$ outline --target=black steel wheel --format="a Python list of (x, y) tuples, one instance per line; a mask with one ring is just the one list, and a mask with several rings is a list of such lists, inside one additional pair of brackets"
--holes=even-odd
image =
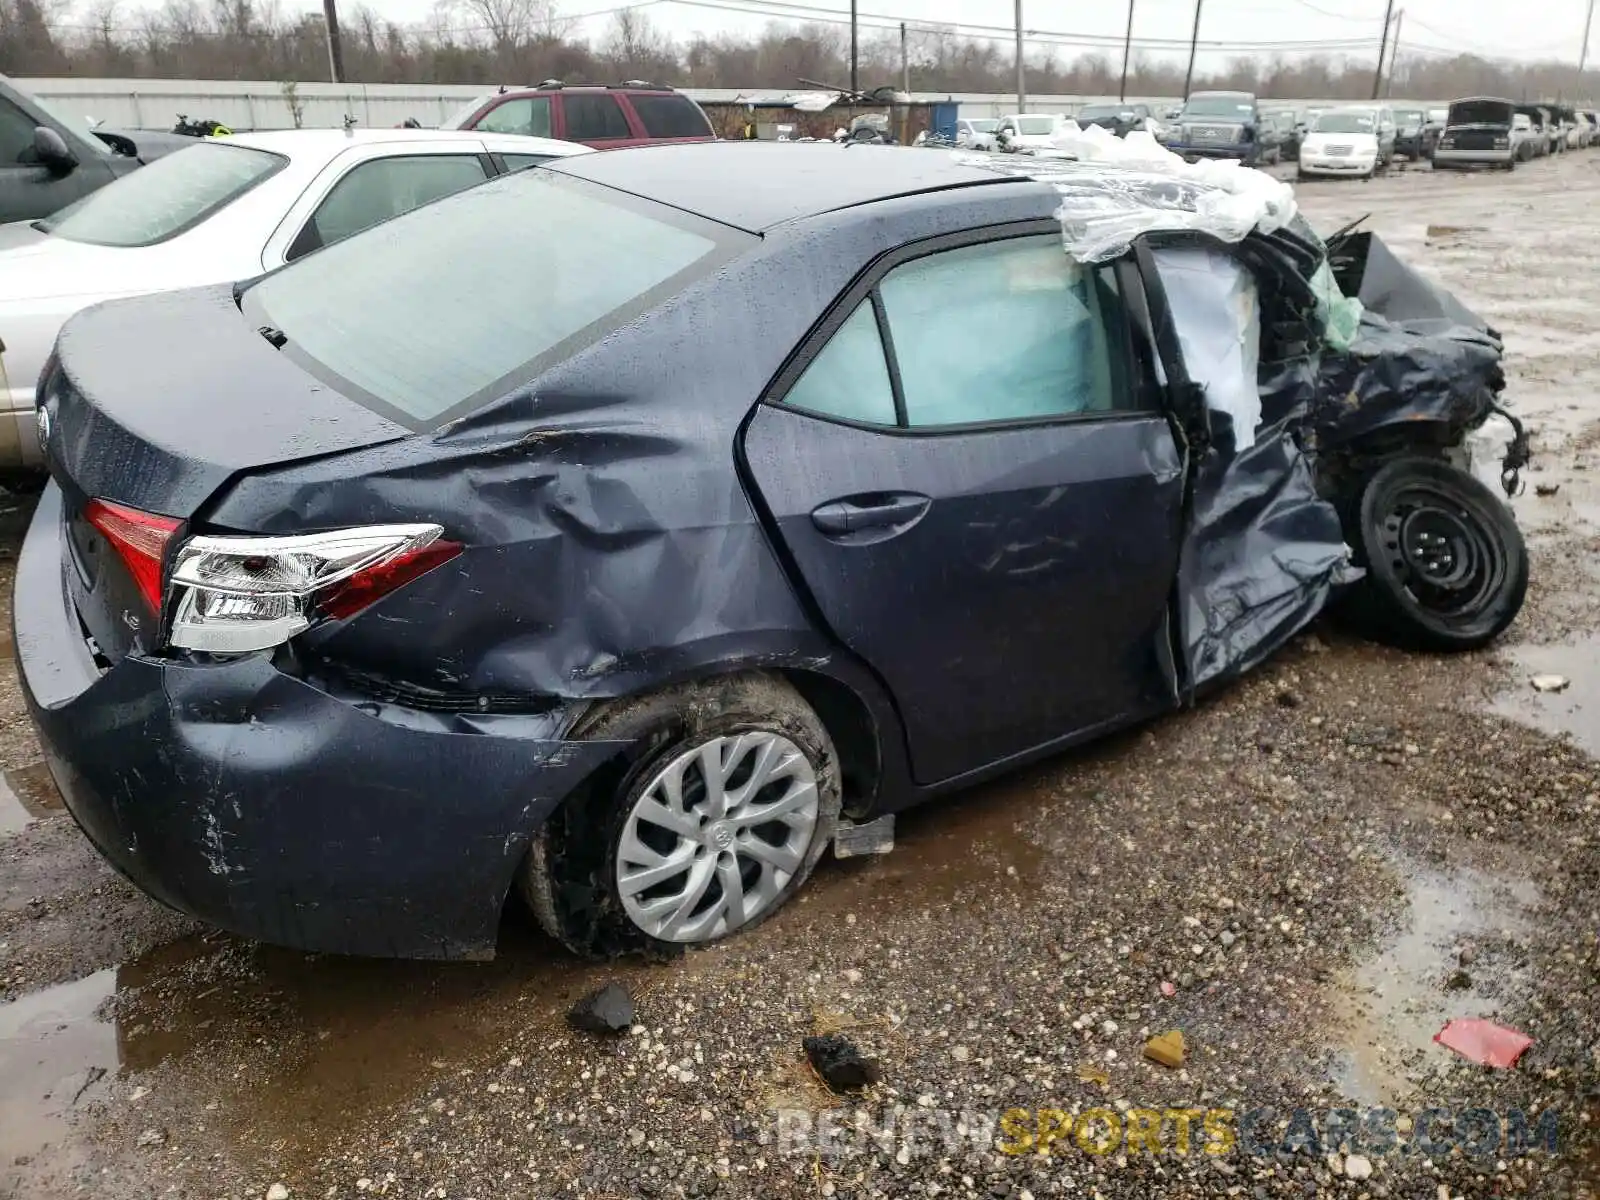
[(1445, 462), (1433, 458), (1407, 457), (1389, 461), (1367, 476), (1346, 510), (1346, 532), (1367, 575), (1353, 587), (1346, 607), (1373, 636), (1412, 648), (1451, 652), (1478, 649), (1502, 633), (1520, 612), (1528, 584), (1529, 566), (1524, 540), (1507, 506), (1479, 480)]

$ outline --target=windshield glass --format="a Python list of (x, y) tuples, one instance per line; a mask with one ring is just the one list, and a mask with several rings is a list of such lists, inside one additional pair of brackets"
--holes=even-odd
[(1000, 122), (996, 119), (978, 119), (968, 122), (975, 133), (993, 133), (998, 129)]
[(48, 233), (71, 240), (115, 247), (138, 247), (159, 243), (194, 227), (285, 166), (283, 156), (225, 141), (208, 139), (161, 158), (78, 200), (39, 225)]
[(1017, 120), (1018, 131), (1022, 134), (1031, 136), (1052, 134), (1055, 130), (1055, 122), (1053, 117), (1022, 117)]
[(1376, 122), (1373, 114), (1359, 111), (1336, 111), (1323, 114), (1316, 119), (1313, 131), (1319, 133), (1369, 134), (1375, 132)]
[(1254, 111), (1254, 104), (1248, 100), (1237, 97), (1195, 96), (1190, 99), (1184, 110), (1184, 117), (1220, 117), (1243, 118), (1249, 117)]
[(1090, 121), (1109, 118), (1123, 118), (1132, 119), (1135, 115), (1132, 110), (1121, 106), (1107, 105), (1089, 105), (1079, 111), (1078, 116), (1079, 121)]
[(541, 169), (508, 175), (399, 217), (311, 255), (266, 278), (245, 292), (243, 308), (252, 326), (271, 325), (288, 337), (284, 352), (344, 393), (415, 427), (429, 426), (491, 399), (666, 299), (756, 239), (743, 233), (636, 197)]
[(1401, 128), (1414, 129), (1420, 127), (1426, 118), (1421, 110), (1397, 110), (1394, 115), (1396, 124)]
[(483, 105), (493, 98), (491, 94), (483, 94), (474, 98), (453, 112), (440, 124), (439, 128), (448, 130), (465, 128), (466, 124)]

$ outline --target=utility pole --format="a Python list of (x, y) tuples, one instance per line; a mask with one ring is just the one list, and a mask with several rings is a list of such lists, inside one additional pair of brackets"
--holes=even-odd
[(1131, 40), (1134, 16), (1135, 0), (1128, 0), (1128, 15), (1126, 29), (1121, 81), (1119, 88), (1119, 102), (1125, 102), (1131, 50)]
[(336, 0), (323, 0), (328, 55), (330, 68), (331, 81), (335, 83), (344, 83), (344, 71), (341, 40), (336, 7)]
[(1393, 18), (1394, 0), (1388, 0), (1377, 66), (1373, 80), (1371, 97), (1374, 101), (1379, 98), (1385, 59), (1387, 53), (1389, 29)]
[[(850, 89), (854, 96), (859, 96), (858, 51), (858, 0), (851, 0), (850, 17)], [(324, 0), (330, 4), (333, 0)]]
[(906, 22), (902, 21), (900, 25), (900, 43), (902, 91), (909, 94), (911, 89), (910, 84), (910, 74), (908, 50), (908, 35)]
[(1395, 34), (1389, 57), (1389, 67), (1386, 79), (1385, 92), (1385, 98), (1392, 97), (1394, 78), (1398, 60), (1405, 10), (1401, 9), (1396, 15), (1395, 22)]
[(1578, 68), (1581, 77), (1586, 65), (1588, 47), (1595, 7), (1595, 0), (1589, 0)]
[(1191, 47), (1185, 81), (1183, 100), (1187, 102), (1193, 78), (1201, 19), (1203, 0), (1195, 0), (1195, 16), (1191, 42)]
[(1015, 62), (1017, 101), (1019, 114), (1026, 110), (1026, 95), (1023, 26), (1023, 0), (1015, 0)]

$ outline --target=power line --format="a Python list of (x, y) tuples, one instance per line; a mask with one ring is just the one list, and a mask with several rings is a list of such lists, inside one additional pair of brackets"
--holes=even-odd
[[(801, 3), (796, 0), (662, 0), (663, 3), (750, 15), (827, 24), (848, 24), (848, 19), (834, 9)], [(1337, 39), (1287, 39), (1256, 41), (1202, 41), (1198, 44), (1209, 51), (1334, 50), (1371, 48), (1376, 39), (1354, 37)], [(1015, 27), (961, 22), (922, 24), (906, 21), (908, 28), (921, 32), (969, 37), (979, 40), (1013, 39)], [(1028, 28), (1024, 34), (1030, 42), (1069, 45), (1119, 47), (1124, 39), (1112, 34), (1090, 34)], [(892, 14), (860, 12), (859, 21), (875, 28), (897, 29), (903, 18)], [(1190, 39), (1142, 37), (1133, 39), (1136, 45), (1158, 49), (1188, 48)]]

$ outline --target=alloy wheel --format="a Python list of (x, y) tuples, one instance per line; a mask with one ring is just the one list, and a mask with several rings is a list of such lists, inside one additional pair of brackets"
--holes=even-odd
[(817, 828), (819, 805), (816, 770), (804, 751), (788, 738), (774, 731), (755, 730), (711, 738), (678, 754), (650, 779), (625, 819), (618, 844), (615, 869), (618, 892), (628, 918), (647, 935), (669, 942), (690, 943), (716, 939), (758, 919), (778, 903), (791, 879), (801, 870)]

